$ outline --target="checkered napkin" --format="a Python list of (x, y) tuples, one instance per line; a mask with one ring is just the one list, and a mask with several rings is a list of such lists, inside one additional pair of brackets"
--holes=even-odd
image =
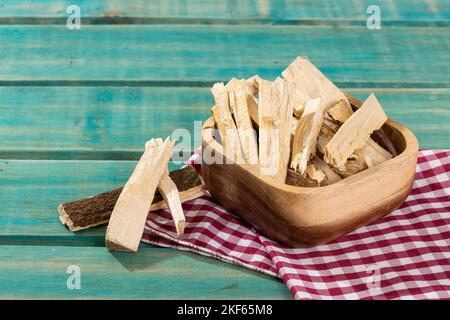
[[(359, 229), (328, 244), (306, 249), (295, 249), (270, 240), (244, 221), (219, 205), (208, 195), (183, 204), (186, 221), (185, 235), (178, 239), (168, 210), (158, 210), (149, 214), (142, 241), (147, 243), (190, 251), (256, 270), (282, 279), (296, 299), (450, 299), (450, 151), (436, 150), (423, 150), (419, 152), (416, 177), (411, 193), (402, 206), (387, 216)], [(200, 151), (191, 158), (190, 164), (199, 169), (198, 162)]]

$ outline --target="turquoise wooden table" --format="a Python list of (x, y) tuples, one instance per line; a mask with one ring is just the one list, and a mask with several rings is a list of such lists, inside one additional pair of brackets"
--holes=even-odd
[[(111, 254), (104, 247), (104, 226), (73, 234), (58, 222), (57, 204), (115, 188), (127, 180), (148, 138), (169, 135), (176, 127), (194, 131), (194, 121), (207, 119), (212, 102), (208, 87), (215, 81), (258, 75), (273, 79), (298, 55), (306, 55), (347, 92), (362, 99), (374, 90), (389, 116), (413, 129), (423, 148), (449, 148), (450, 118), (450, 4), (448, 0), (363, 0), (341, 1), (310, 0), (304, 1), (283, 0), (211, 1), (188, 0), (157, 1), (37, 0), (25, 4), (21, 1), (0, 0), (0, 160), (0, 298), (171, 298), (290, 299), (291, 295), (280, 280), (197, 255), (143, 244), (137, 254)], [(369, 30), (366, 26), (367, 6), (377, 4), (381, 11), (381, 30)], [(81, 9), (81, 29), (68, 30), (66, 8), (73, 3)], [(81, 273), (81, 290), (69, 290), (67, 268), (71, 265), (79, 266)]]

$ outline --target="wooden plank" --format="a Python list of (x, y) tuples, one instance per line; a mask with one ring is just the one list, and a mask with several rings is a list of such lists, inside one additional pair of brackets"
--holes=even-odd
[[(33, 246), (0, 246), (0, 299), (139, 299), (291, 299), (291, 294), (283, 282), (278, 279), (232, 265), (218, 262), (209, 258), (185, 252), (143, 245), (141, 250), (135, 255), (117, 252), (111, 254), (103, 248), (89, 247)], [(79, 266), (81, 290), (69, 290), (66, 284), (70, 275), (65, 272), (70, 265)]]
[[(182, 21), (186, 19), (200, 19), (205, 22), (214, 19), (224, 20), (229, 19), (235, 20), (244, 19), (261, 20), (262, 23), (272, 20), (300, 20), (319, 19), (318, 23), (324, 20), (340, 20), (365, 21), (367, 17), (366, 8), (374, 3), (372, 0), (360, 0), (344, 5), (339, 2), (321, 0), (300, 2), (295, 0), (245, 0), (239, 2), (239, 10), (231, 10), (232, 1), (214, 1), (190, 0), (188, 4), (183, 0), (160, 0), (152, 1), (130, 0), (126, 2), (118, 0), (101, 1), (85, 0), (78, 0), (74, 2), (81, 7), (83, 16), (88, 18), (115, 17), (141, 17), (164, 18), (178, 19)], [(415, 21), (445, 21), (450, 19), (450, 14), (446, 0), (417, 0), (412, 2), (408, 0), (377, 0), (376, 4), (382, 8), (382, 18), (388, 21), (397, 20), (408, 22)], [(0, 13), (0, 17), (51, 17), (58, 18), (65, 15), (66, 7), (75, 3), (70, 0), (35, 0), (25, 6), (14, 0), (1, 0), (2, 9)]]
[[(201, 122), (210, 116), (210, 109), (213, 103), (207, 88), (172, 88), (80, 87), (0, 87), (0, 149), (28, 149), (47, 150), (50, 154), (51, 150), (71, 150), (75, 152), (92, 151), (119, 151), (136, 152), (138, 160), (142, 151), (142, 146), (149, 137), (156, 136), (167, 137), (175, 130), (180, 128), (190, 131), (192, 140), (187, 146), (188, 149), (194, 149), (201, 144)], [(30, 108), (40, 111), (30, 113)], [(112, 154), (108, 159), (115, 159)], [(193, 124), (199, 120), (197, 127)], [(193, 136), (196, 128), (197, 136)]]
[[(211, 115), (209, 110), (213, 104), (208, 88), (189, 88), (169, 87), (165, 88), (87, 87), (0, 87), (0, 158), (12, 158), (20, 156), (31, 158), (64, 159), (82, 159), (104, 153), (103, 159), (139, 159), (143, 144), (149, 136), (168, 136), (177, 128), (187, 129), (190, 133), (192, 140), (187, 148), (193, 149), (200, 145), (200, 125), (194, 128), (194, 120), (203, 121)], [(448, 133), (450, 129), (450, 89), (373, 89), (379, 99), (387, 115), (407, 126), (417, 135), (422, 148), (449, 148)], [(365, 100), (372, 90), (364, 89), (345, 89), (344, 91)], [(193, 141), (196, 132), (197, 141)]]
[[(398, 86), (450, 86), (447, 72), (450, 67), (447, 49), (450, 45), (450, 28), (385, 28), (371, 32), (364, 26), (342, 26), (337, 33), (333, 27), (261, 26), (199, 26), (147, 25), (138, 27), (124, 25), (123, 26), (83, 26), (82, 33), (67, 30), (66, 26), (5, 26), (0, 29), (0, 59), (2, 63), (0, 70), (0, 80), (7, 84), (11, 81), (41, 81), (45, 83), (64, 80), (85, 83), (90, 85), (103, 81), (125, 81), (122, 85), (130, 85), (127, 81), (143, 81), (142, 85), (157, 84), (164, 80), (179, 85), (181, 81), (193, 84), (198, 82), (209, 85), (214, 80), (226, 81), (232, 77), (245, 78), (258, 74), (264, 79), (275, 79), (298, 55), (307, 54), (311, 61), (328, 77), (340, 87), (344, 82), (367, 87), (379, 86), (381, 82)], [(306, 53), (292, 43), (301, 43), (303, 48), (308, 48)], [(245, 46), (245, 57), (241, 52)]]

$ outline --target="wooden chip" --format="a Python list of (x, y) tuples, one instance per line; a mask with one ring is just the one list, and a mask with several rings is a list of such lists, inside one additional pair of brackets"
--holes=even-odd
[(325, 148), (328, 143), (337, 131), (339, 127), (339, 126), (330, 120), (324, 118), (323, 121), (319, 134), (316, 146), (317, 150), (322, 156), (322, 159), (325, 152)]
[(160, 178), (158, 186), (158, 190), (161, 194), (170, 210), (175, 226), (178, 237), (184, 234), (185, 223), (185, 219), (183, 211), (181, 204), (180, 196), (176, 185), (169, 175), (168, 170), (166, 170)]
[(295, 83), (298, 89), (303, 91), (313, 99), (320, 98), (323, 105), (326, 111), (337, 104), (341, 99), (346, 107), (351, 112), (351, 107), (345, 94), (335, 85), (316, 67), (305, 57), (297, 57), (282, 73), (283, 77), (287, 80)]
[(333, 106), (333, 107), (329, 108), (327, 112), (328, 114), (331, 118), (339, 123), (343, 123), (351, 116), (353, 112), (351, 108), (349, 108), (347, 103), (343, 100), (340, 100), (340, 101)]
[[(122, 187), (116, 189), (83, 199), (58, 205), (60, 221), (72, 231), (78, 231), (108, 223), (110, 217), (118, 198), (124, 188)], [(187, 166), (183, 168), (169, 172), (169, 176), (174, 182), (178, 190), (181, 203), (195, 199), (204, 195), (204, 189), (200, 177), (192, 166)], [(167, 205), (159, 191), (156, 191), (149, 211), (167, 208)]]
[(258, 161), (258, 147), (256, 133), (253, 127), (248, 108), (247, 103), (247, 94), (243, 85), (239, 83), (236, 87), (229, 92), (230, 97), (230, 101), (233, 101), (235, 108), (234, 114), (242, 149), (244, 154), (244, 158), (246, 163), (257, 165)]
[(345, 178), (362, 171), (368, 168), (367, 167), (367, 166), (363, 156), (362, 156), (360, 152), (357, 151), (349, 157), (344, 164), (341, 165), (333, 168), (334, 170), (340, 177)]
[(358, 110), (346, 121), (344, 123), (326, 146), (324, 160), (329, 164), (335, 167), (343, 165), (350, 156), (357, 149), (361, 148), (367, 141), (373, 131), (378, 129), (386, 122), (387, 117), (380, 105), (374, 94), (371, 94), (367, 100), (363, 104), (359, 110)]
[(302, 90), (298, 88), (296, 88), (296, 92), (295, 97), (293, 112), (295, 117), (300, 118), (304, 110), (306, 103), (310, 100), (312, 100), (311, 96)]
[(143, 233), (147, 215), (150, 209), (156, 189), (159, 183), (160, 179), (167, 167), (168, 162), (171, 156), (174, 142), (167, 138), (163, 143), (161, 139), (153, 139), (147, 142), (145, 151), (130, 178), (121, 193), (118, 199), (111, 215), (106, 234), (106, 245), (109, 250), (132, 251), (136, 252)]
[(259, 106), (258, 110), (259, 120), (258, 119), (259, 127), (259, 155), (261, 174), (271, 176), (276, 173), (275, 163), (274, 154), (277, 154), (276, 135), (277, 123), (276, 125), (277, 117), (277, 112), (272, 101), (272, 92), (273, 88), (271, 82), (266, 80), (259, 81)]
[(326, 175), (323, 171), (319, 169), (313, 164), (308, 164), (306, 170), (305, 175), (312, 180), (316, 181), (316, 183), (320, 186), (324, 183), (326, 179)]
[(279, 162), (277, 175), (275, 176), (275, 180), (281, 183), (285, 183), (287, 172), (289, 166), (291, 133), (291, 129), (293, 117), (293, 110), (295, 99), (295, 86), (293, 83), (289, 83), (280, 78), (277, 78), (274, 83), (274, 88), (276, 88), (280, 96), (279, 116)]
[[(220, 143), (221, 141), (223, 145), (222, 138), (222, 137), (226, 137), (226, 129), (223, 122), (221, 121), (220, 120), (218, 111), (216, 106), (214, 106), (211, 108), (211, 112), (213, 116), (220, 138)], [(216, 139), (217, 141), (217, 137), (215, 137)]]
[(269, 176), (277, 182), (284, 183), (286, 178), (290, 153), (291, 128), (292, 124), (293, 103), (295, 98), (295, 85), (289, 83), (278, 77), (273, 83), (263, 80), (259, 81), (259, 132), (260, 162), (261, 174)]
[(359, 151), (366, 163), (368, 168), (370, 168), (378, 164), (388, 160), (392, 158), (392, 155), (373, 140), (369, 139)]
[(316, 169), (317, 170), (321, 170), (325, 175), (325, 179), (321, 181), (320, 185), (323, 186), (332, 184), (341, 180), (341, 177), (333, 171), (333, 170), (330, 166), (320, 159), (316, 157), (316, 158), (313, 159), (312, 164)]
[[(243, 156), (237, 129), (230, 110), (228, 93), (223, 83), (216, 83), (211, 90), (216, 103), (217, 114), (217, 118), (216, 122), (218, 126), (226, 158), (232, 162), (243, 163)], [(222, 132), (220, 129), (222, 126)]]
[(322, 104), (320, 99), (315, 99), (308, 102), (296, 128), (296, 131), (294, 136), (292, 154), (290, 167), (295, 170), (299, 169), (300, 173), (304, 175), (309, 161), (316, 151), (316, 145), (318, 137), (322, 124), (324, 112), (324, 105)]

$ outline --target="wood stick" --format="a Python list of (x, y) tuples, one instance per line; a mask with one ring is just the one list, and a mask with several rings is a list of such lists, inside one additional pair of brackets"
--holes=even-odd
[[(223, 127), (223, 132), (219, 131), (221, 135), (222, 144), (224, 151), (226, 157), (234, 162), (243, 163), (243, 157), (237, 129), (230, 110), (228, 93), (223, 83), (216, 83), (211, 90), (214, 97), (216, 103), (217, 115), (217, 123), (221, 123)], [(220, 128), (220, 125), (217, 126)]]
[(295, 170), (299, 169), (301, 174), (305, 174), (308, 163), (312, 156), (314, 156), (316, 151), (316, 146), (317, 140), (322, 124), (324, 112), (324, 105), (322, 104), (320, 99), (315, 99), (309, 101), (306, 105), (303, 114), (298, 123), (294, 137), (291, 161), (291, 168)]
[(161, 177), (158, 186), (158, 190), (161, 194), (170, 210), (175, 226), (178, 237), (184, 235), (185, 222), (185, 218), (181, 204), (180, 196), (176, 185), (169, 175), (168, 170), (166, 170)]
[(260, 80), (259, 85), (259, 139), (260, 161), (261, 174), (269, 176), (275, 181), (285, 183), (287, 172), (290, 153), (290, 145), (293, 108), (295, 99), (295, 85), (287, 82), (278, 77), (273, 83), (265, 80)]
[(281, 78), (277, 78), (274, 82), (274, 89), (279, 95), (278, 120), (279, 124), (279, 142), (278, 171), (274, 178), (274, 180), (284, 184), (286, 179), (287, 171), (289, 166), (291, 133), (291, 129), (293, 117), (293, 110), (296, 94), (295, 84), (287, 82)]
[[(386, 150), (393, 156), (397, 156), (397, 152), (395, 147), (392, 141), (388, 136), (386, 132), (382, 126), (380, 129), (374, 131), (372, 135), (374, 141)], [(363, 102), (349, 95), (346, 95), (354, 110), (355, 109), (356, 110), (360, 108)]]
[(163, 143), (161, 139), (153, 139), (147, 142), (145, 151), (134, 171), (122, 191), (117, 201), (112, 213), (109, 221), (105, 239), (106, 245), (109, 250), (130, 251), (136, 252), (143, 233), (147, 215), (150, 209), (156, 189), (163, 174), (167, 167), (168, 162), (172, 154), (174, 142), (167, 138)]
[[(225, 87), (228, 92), (230, 93), (238, 88), (238, 86), (243, 86), (245, 90), (246, 95), (246, 99), (248, 112), (252, 121), (257, 129), (259, 121), (258, 116), (258, 101), (255, 97), (255, 94), (258, 92), (260, 79), (258, 75), (253, 77), (246, 80), (240, 80), (233, 78), (229, 81)], [(230, 105), (235, 103), (233, 99), (232, 100), (230, 94)]]
[(282, 73), (283, 77), (287, 80), (295, 83), (298, 88), (307, 94), (313, 99), (320, 98), (325, 110), (327, 111), (337, 103), (342, 100), (346, 108), (351, 112), (351, 106), (345, 94), (335, 85), (315, 66), (305, 57), (297, 57)]
[[(60, 216), (60, 221), (72, 231), (77, 231), (108, 223), (110, 217), (119, 196), (123, 189), (122, 187), (116, 189), (83, 199), (71, 202), (60, 204), (58, 208)], [(183, 168), (169, 172), (169, 177), (173, 180), (178, 190), (181, 203), (195, 199), (204, 195), (204, 189), (201, 179), (198, 174), (192, 166), (187, 166)], [(167, 204), (164, 200), (160, 192), (156, 190), (150, 210), (153, 211), (160, 209), (167, 208)]]
[(261, 79), (259, 82), (259, 104), (258, 113), (259, 121), (258, 119), (259, 127), (259, 150), (260, 170), (262, 175), (266, 175), (273, 176), (277, 170), (276, 166), (278, 165), (274, 156), (275, 152), (277, 155), (278, 147), (276, 144), (276, 131), (277, 111), (273, 102), (273, 87), (271, 82), (266, 80)]
[(335, 167), (338, 167), (344, 164), (351, 154), (353, 154), (355, 150), (361, 148), (367, 141), (373, 131), (378, 129), (386, 122), (387, 117), (380, 105), (374, 94), (372, 93), (359, 109), (346, 121), (344, 123), (326, 146), (324, 160), (329, 164)]
[[(224, 124), (219, 118), (219, 114), (216, 106), (214, 106), (211, 108), (211, 112), (212, 114), (219, 133), (221, 143), (223, 144), (222, 139), (222, 138), (226, 137), (226, 127), (225, 129)], [(215, 137), (216, 139), (219, 137)]]
[[(358, 172), (365, 169), (367, 167), (372, 167), (393, 157), (392, 155), (373, 140), (370, 137), (365, 144), (358, 151), (359, 155), (364, 159), (366, 165), (359, 163), (355, 166), (351, 164), (346, 166), (347, 168), (342, 171), (345, 175), (349, 172), (357, 173)], [(347, 109), (343, 105), (342, 100), (333, 107), (328, 110), (328, 114), (336, 121), (340, 123), (344, 123), (351, 115), (353, 112), (349, 113)], [(382, 132), (381, 128), (371, 133), (374, 135), (378, 135), (381, 139), (386, 138), (385, 135), (377, 134), (377, 132)], [(384, 139), (385, 144), (389, 145), (392, 144), (388, 138), (386, 142)]]
[(249, 114), (249, 110), (247, 104), (247, 94), (243, 85), (239, 83), (234, 89), (229, 92), (230, 97), (230, 101), (233, 101), (235, 118), (242, 149), (246, 163), (257, 165), (258, 161), (258, 147), (256, 133), (253, 128), (251, 119)]

